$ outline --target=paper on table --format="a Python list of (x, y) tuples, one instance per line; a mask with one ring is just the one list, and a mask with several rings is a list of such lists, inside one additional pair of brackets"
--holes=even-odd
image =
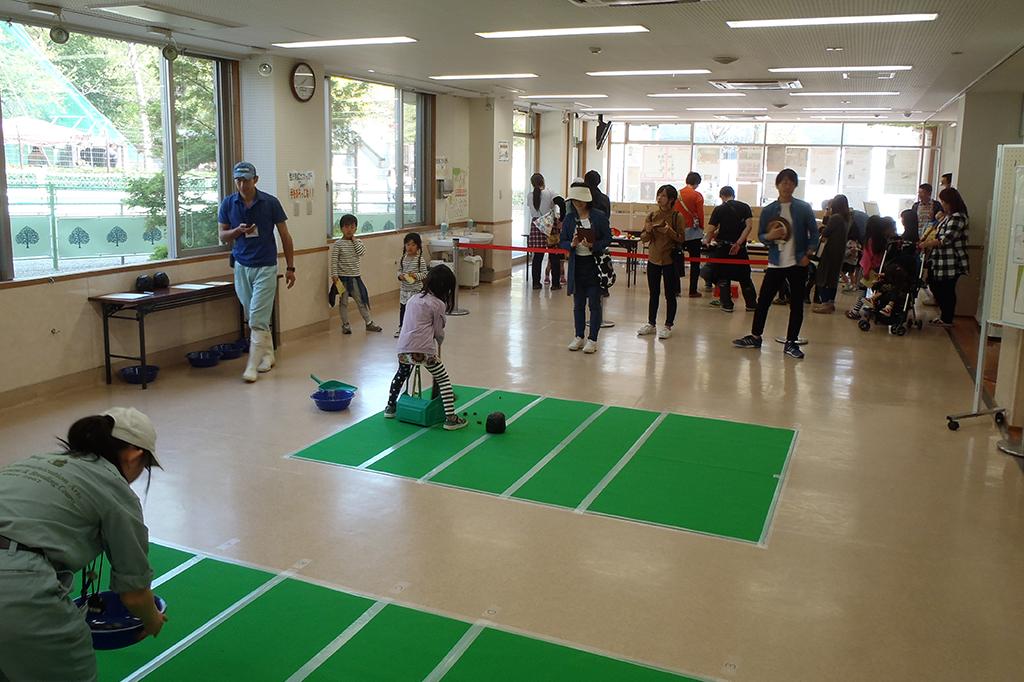
[(192, 283), (187, 283), (185, 284), (172, 285), (172, 288), (184, 289), (189, 290), (200, 290), (210, 288), (215, 285), (207, 283), (208, 284)]
[(231, 282), (221, 281), (209, 281), (211, 282), (206, 282), (207, 285), (214, 286), (225, 286), (233, 284)]
[(106, 296), (105, 298), (121, 300), (135, 300), (147, 297), (153, 295), (150, 293), (119, 293), (117, 294), (111, 294)]

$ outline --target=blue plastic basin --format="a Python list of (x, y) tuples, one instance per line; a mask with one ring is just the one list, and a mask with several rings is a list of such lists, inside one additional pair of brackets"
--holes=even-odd
[(216, 366), (219, 362), (221, 355), (218, 351), (198, 351), (188, 353), (186, 356), (189, 362), (193, 367), (202, 368), (206, 368)]
[(155, 381), (160, 368), (154, 365), (146, 365), (144, 372), (142, 366), (133, 366), (120, 369), (120, 377), (126, 382), (132, 384), (142, 384), (145, 377), (145, 383), (151, 383)]
[[(134, 616), (125, 606), (115, 591), (105, 591), (98, 594), (102, 602), (102, 610), (85, 609), (84, 615), (91, 632), (94, 649), (101, 650), (120, 649), (137, 643), (144, 628), (142, 621)], [(167, 610), (165, 601), (158, 596), (153, 596), (158, 612), (163, 613)], [(75, 599), (75, 605), (81, 609), (87, 600), (84, 596)]]
[(243, 354), (243, 348), (237, 343), (217, 344), (210, 348), (210, 351), (220, 353), (220, 360), (237, 359)]
[(353, 391), (345, 390), (319, 390), (310, 396), (320, 410), (327, 411), (340, 411), (346, 409), (351, 402), (355, 394)]

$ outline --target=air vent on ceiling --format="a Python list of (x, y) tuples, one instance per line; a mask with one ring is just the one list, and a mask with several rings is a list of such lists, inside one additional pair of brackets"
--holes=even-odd
[(843, 80), (893, 80), (895, 77), (895, 72), (891, 71), (881, 71), (877, 72), (843, 72)]
[(578, 7), (590, 8), (611, 7), (626, 7), (646, 5), (660, 5), (691, 4), (701, 2), (707, 2), (711, 0), (569, 0), (570, 3)]
[(757, 91), (768, 90), (791, 90), (802, 89), (802, 83), (798, 80), (713, 80), (708, 82), (714, 87), (721, 90), (753, 90)]
[(749, 115), (727, 114), (715, 114), (714, 117), (716, 120), (729, 121), (767, 121), (772, 120), (770, 116), (764, 115)]

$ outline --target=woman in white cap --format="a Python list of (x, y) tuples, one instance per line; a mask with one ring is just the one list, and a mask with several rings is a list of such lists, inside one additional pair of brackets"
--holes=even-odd
[[(599, 283), (596, 256), (601, 254), (610, 244), (612, 238), (608, 215), (592, 207), (592, 191), (582, 182), (573, 182), (567, 195), (572, 205), (563, 221), (560, 239), (560, 247), (569, 251), (568, 280), (568, 294), (573, 296), (575, 335), (568, 347), (571, 351), (581, 350), (585, 353), (594, 353), (597, 349), (597, 341), (602, 319), (601, 298), (602, 290)], [(586, 307), (590, 307), (590, 331), (585, 342), (584, 337), (586, 330)]]
[(110, 587), (144, 624), (144, 636), (157, 635), (166, 619), (155, 607), (151, 584), (153, 573), (148, 560), (148, 530), (144, 524), (141, 503), (129, 484), (159, 464), (155, 455), (156, 433), (148, 417), (134, 408), (118, 408), (77, 420), (70, 428), (61, 453), (37, 455), (0, 468), (0, 614), (0, 680), (96, 680), (97, 670), (90, 630), (83, 615), (69, 597), (71, 578), (104, 551), (110, 562)]

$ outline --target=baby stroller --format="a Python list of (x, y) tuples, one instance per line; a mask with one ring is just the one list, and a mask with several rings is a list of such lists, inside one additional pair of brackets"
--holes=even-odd
[(895, 239), (888, 244), (879, 269), (880, 274), (866, 292), (862, 318), (857, 324), (862, 331), (869, 331), (872, 323), (888, 326), (890, 334), (904, 336), (911, 327), (921, 329), (923, 325), (916, 315), (915, 304), (918, 293), (922, 286), (923, 264), (915, 242)]

